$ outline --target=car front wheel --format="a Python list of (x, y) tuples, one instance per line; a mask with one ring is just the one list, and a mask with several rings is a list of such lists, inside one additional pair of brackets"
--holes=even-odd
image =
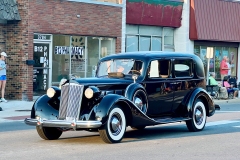
[(186, 123), (188, 130), (194, 132), (203, 130), (205, 126), (206, 122), (206, 109), (202, 101), (198, 99), (198, 100), (195, 101), (194, 105), (191, 119), (186, 121)]
[(49, 140), (55, 140), (59, 138), (62, 134), (62, 131), (57, 128), (49, 127), (44, 127), (36, 126), (37, 131), (39, 135), (42, 139)]
[(124, 135), (126, 128), (126, 120), (125, 115), (121, 108), (119, 106), (115, 106), (110, 112), (107, 121), (103, 127), (104, 128), (99, 129), (99, 132), (100, 136), (104, 142), (109, 143), (117, 143), (121, 141)]

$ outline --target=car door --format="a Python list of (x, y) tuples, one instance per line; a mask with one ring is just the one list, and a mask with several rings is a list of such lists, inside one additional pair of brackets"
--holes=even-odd
[(172, 84), (173, 82), (171, 74), (171, 60), (169, 59), (160, 59), (158, 60), (152, 60), (149, 65), (148, 69), (148, 73), (149, 72), (147, 76), (145, 85), (147, 93), (148, 93), (148, 108), (147, 115), (151, 117), (159, 117), (170, 116), (171, 114), (173, 98), (174, 93)]
[(181, 115), (181, 105), (180, 105), (185, 96), (196, 86), (195, 80), (192, 78), (194, 77), (193, 70), (193, 60), (190, 58), (175, 58), (173, 62), (173, 67), (172, 65), (173, 70), (174, 84), (174, 94), (172, 112), (173, 116), (178, 116), (180, 113)]

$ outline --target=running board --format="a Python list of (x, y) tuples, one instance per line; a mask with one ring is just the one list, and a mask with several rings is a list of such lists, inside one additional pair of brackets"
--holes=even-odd
[(181, 117), (175, 118), (168, 118), (164, 117), (166, 118), (153, 118), (154, 121), (160, 124), (164, 124), (171, 123), (179, 122), (189, 120), (192, 118), (185, 118)]

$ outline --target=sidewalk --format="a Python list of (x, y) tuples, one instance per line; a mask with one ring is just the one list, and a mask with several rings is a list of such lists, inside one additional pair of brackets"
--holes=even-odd
[(34, 101), (26, 101), (14, 100), (10, 100), (6, 103), (2, 102), (0, 104), (1, 109), (2, 107), (2, 111), (0, 111), (0, 123), (3, 122), (9, 122), (17, 120), (23, 120), (28, 117), (30, 117), (31, 111), (31, 109), (33, 105)]
[[(32, 107), (34, 103), (34, 101), (26, 101), (14, 100), (10, 100), (6, 103), (2, 102), (1, 101), (0, 106), (3, 110), (4, 111), (0, 111), (0, 123), (3, 122), (19, 121), (23, 121), (26, 118), (30, 117)], [(215, 103), (221, 106), (221, 104), (226, 103), (239, 103), (240, 105), (240, 98), (236, 98), (238, 99), (219, 100), (214, 100)]]

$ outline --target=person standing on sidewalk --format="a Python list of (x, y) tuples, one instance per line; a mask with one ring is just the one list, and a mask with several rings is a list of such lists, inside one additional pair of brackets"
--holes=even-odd
[(223, 58), (220, 65), (220, 69), (221, 79), (222, 81), (224, 77), (228, 75), (228, 70), (231, 68), (228, 68), (227, 60), (227, 56), (223, 56)]
[(6, 82), (6, 67), (7, 69), (6, 65), (5, 60), (7, 56), (8, 55), (4, 52), (1, 52), (0, 59), (0, 83), (1, 93), (1, 97), (0, 101), (5, 102), (7, 102), (7, 100), (5, 100), (4, 96), (5, 92)]

